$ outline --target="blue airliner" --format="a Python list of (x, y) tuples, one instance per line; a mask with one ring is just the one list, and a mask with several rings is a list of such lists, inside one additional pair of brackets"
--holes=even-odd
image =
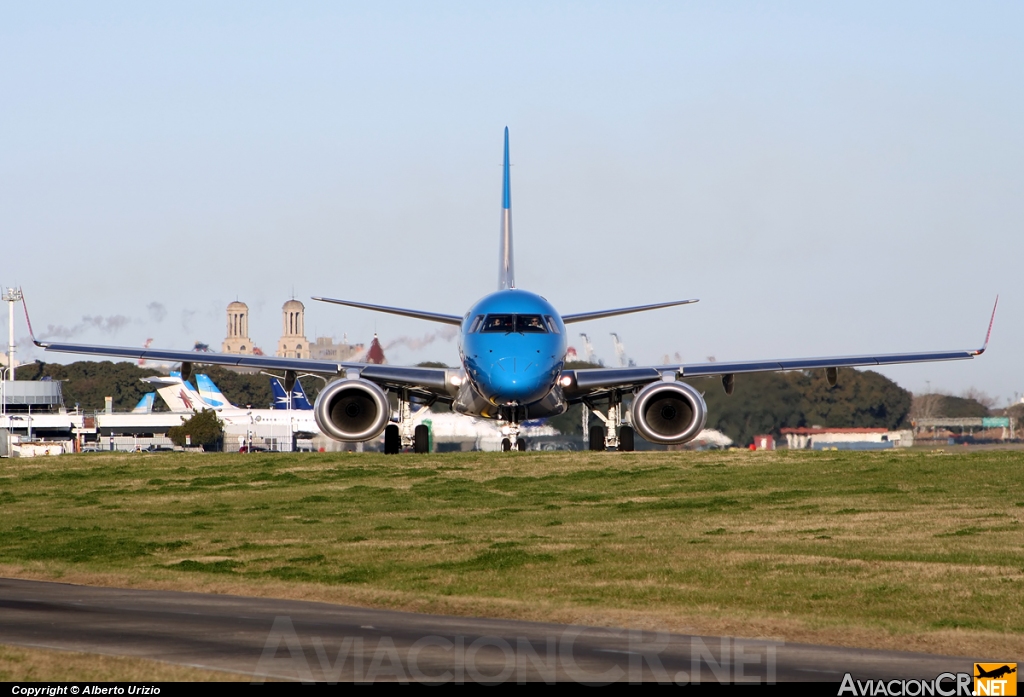
[[(995, 314), (994, 306), (984, 344), (980, 349), (873, 355), (666, 365), (566, 370), (566, 324), (698, 302), (692, 299), (631, 307), (562, 315), (544, 297), (516, 287), (514, 275), (508, 128), (505, 132), (498, 287), (460, 316), (319, 297), (314, 300), (459, 326), (460, 367), (452, 369), (412, 367), (274, 357), (36, 342), (49, 351), (181, 362), (183, 379), (191, 374), (193, 364), (214, 364), (283, 371), (286, 392), (292, 391), (298, 373), (324, 374), (330, 381), (315, 400), (314, 415), (321, 432), (342, 442), (375, 441), (383, 432), (385, 452), (427, 452), (430, 438), (425, 426), (412, 427), (411, 404), (449, 403), (457, 413), (500, 420), (508, 434), (501, 445), (504, 450), (526, 449), (518, 428), (523, 421), (562, 414), (571, 404), (585, 403), (605, 425), (590, 430), (590, 449), (634, 450), (634, 430), (653, 443), (680, 444), (694, 439), (704, 427), (708, 413), (702, 394), (683, 379), (718, 375), (727, 394), (732, 394), (736, 374), (785, 370), (824, 370), (829, 384), (836, 384), (838, 368), (975, 358), (986, 350)], [(395, 396), (397, 411), (389, 403), (389, 395)], [(627, 411), (622, 400), (632, 397)]]

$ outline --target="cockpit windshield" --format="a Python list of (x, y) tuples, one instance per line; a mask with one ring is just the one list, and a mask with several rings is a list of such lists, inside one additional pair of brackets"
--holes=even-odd
[(543, 317), (539, 315), (491, 314), (486, 316), (480, 332), (485, 333), (548, 333), (544, 323)]
[(541, 315), (516, 315), (516, 331), (522, 333), (548, 333)]
[(482, 333), (509, 333), (515, 331), (515, 315), (507, 314), (491, 314), (486, 317), (481, 330)]

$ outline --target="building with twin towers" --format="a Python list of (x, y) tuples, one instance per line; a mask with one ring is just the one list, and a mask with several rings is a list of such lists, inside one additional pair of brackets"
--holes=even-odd
[[(364, 344), (349, 344), (345, 338), (341, 343), (335, 343), (333, 337), (317, 337), (312, 343), (307, 339), (305, 332), (303, 303), (292, 298), (283, 304), (282, 311), (282, 329), (275, 355), (280, 357), (303, 358), (310, 358), (319, 360), (340, 361), (350, 360), (364, 353)], [(227, 333), (221, 347), (221, 352), (230, 354), (265, 355), (264, 351), (254, 343), (249, 333), (249, 308), (244, 302), (236, 301), (227, 305)]]

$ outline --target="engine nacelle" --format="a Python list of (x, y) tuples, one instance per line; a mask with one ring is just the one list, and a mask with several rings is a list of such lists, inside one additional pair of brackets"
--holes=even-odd
[(378, 385), (362, 379), (342, 379), (330, 383), (319, 394), (314, 405), (314, 418), (321, 431), (333, 439), (345, 442), (357, 442), (371, 440), (379, 436), (390, 421), (391, 409), (385, 392)]
[(678, 382), (656, 382), (647, 386), (638, 393), (632, 404), (632, 425), (648, 441), (663, 444), (681, 444), (693, 440), (704, 428), (707, 416), (707, 408), (702, 396), (698, 391), (686, 383)]

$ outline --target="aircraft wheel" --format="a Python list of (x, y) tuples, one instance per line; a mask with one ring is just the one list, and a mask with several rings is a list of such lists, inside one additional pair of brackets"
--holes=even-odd
[(518, 439), (516, 445), (518, 451), (527, 451), (527, 442), (523, 439)]
[(594, 426), (590, 428), (589, 435), (589, 449), (592, 451), (605, 451), (605, 432), (603, 427), (599, 426)]
[(503, 438), (501, 444), (501, 449), (503, 452), (507, 452), (511, 450), (511, 441), (507, 438)]
[(428, 453), (429, 451), (429, 430), (428, 426), (422, 424), (416, 426), (414, 430), (414, 452), (419, 454)]
[(635, 449), (635, 437), (634, 429), (629, 426), (622, 426), (619, 430), (619, 445), (618, 450), (621, 452), (633, 452)]
[(398, 454), (401, 450), (401, 439), (399, 427), (394, 424), (386, 426), (384, 437), (384, 454)]

